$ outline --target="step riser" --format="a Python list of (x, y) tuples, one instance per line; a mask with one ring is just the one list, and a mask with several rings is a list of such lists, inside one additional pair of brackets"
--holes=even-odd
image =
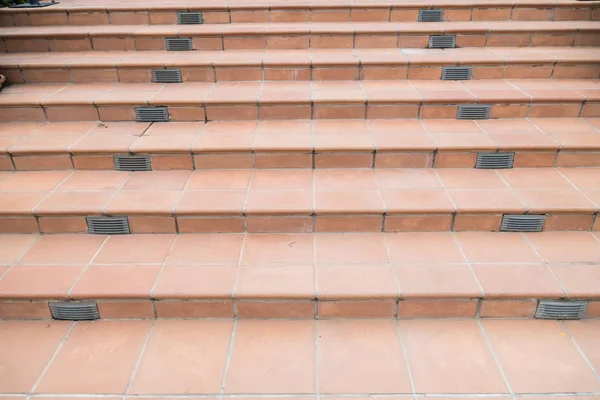
[[(265, 213), (250, 215), (211, 215), (204, 212), (194, 215), (173, 216), (171, 212), (159, 213), (148, 212), (143, 215), (117, 215), (128, 217), (131, 234), (190, 233), (271, 233), (351, 232), (453, 232), (476, 231), (499, 232), (504, 213), (502, 209), (485, 213), (445, 213), (441, 211), (434, 213), (395, 213), (383, 214), (379, 213), (347, 214), (342, 213), (293, 215), (282, 213)], [(88, 234), (86, 216), (61, 214), (57, 215), (37, 215), (8, 215), (0, 216), (0, 233), (31, 233), (60, 234), (69, 233)], [(546, 215), (543, 232), (556, 231), (600, 231), (600, 218), (597, 213), (584, 212), (580, 213), (554, 214), (541, 212), (534, 215)], [(100, 212), (89, 216), (101, 216)]]
[[(107, 10), (96, 10), (92, 12), (80, 12), (69, 10), (22, 11), (18, 12), (4, 11), (0, 13), (0, 26), (102, 25), (177, 24), (177, 12), (202, 12), (203, 24), (219, 24), (257, 22), (390, 22), (414, 22), (418, 20), (419, 8), (394, 7), (383, 8), (357, 8), (343, 7), (332, 9), (296, 9), (212, 10), (193, 9), (137, 11), (129, 12), (114, 12)], [(501, 6), (490, 8), (479, 7), (451, 8), (444, 8), (444, 21), (483, 21), (487, 20), (502, 21), (512, 20), (517, 21), (554, 21), (577, 20), (600, 20), (600, 12), (582, 3), (580, 8), (558, 7), (532, 8), (526, 7)]]
[[(284, 318), (300, 319), (375, 318), (406, 319), (427, 318), (534, 318), (536, 307), (540, 299), (506, 298), (501, 299), (475, 298), (440, 299), (422, 298), (382, 299), (366, 299), (321, 300), (307, 299), (291, 300), (287, 299), (267, 300), (261, 298), (235, 299), (209, 299), (189, 300), (175, 299), (153, 300), (145, 299), (133, 300), (111, 299), (98, 299), (97, 306), (101, 319), (126, 318), (144, 319), (167, 318)], [(7, 299), (0, 302), (0, 319), (50, 319), (51, 315), (47, 300), (31, 299)], [(600, 302), (590, 299), (583, 319), (600, 317)]]
[[(433, 65), (416, 65), (410, 66), (405, 64), (393, 65), (328, 66), (310, 65), (263, 66), (259, 65), (230, 67), (212, 66), (184, 67), (180, 68), (183, 82), (259, 81), (324, 81), (347, 80), (380, 80), (413, 79), (441, 80), (442, 75), (442, 67), (437, 63)], [(1, 73), (6, 76), (9, 83), (17, 84), (26, 83), (147, 83), (152, 82), (152, 70), (162, 70), (164, 65), (130, 68), (111, 65), (94, 68), (80, 68), (76, 66), (65, 67), (35, 68), (12, 66), (3, 67)], [(600, 79), (600, 63), (562, 64), (553, 63), (517, 64), (459, 65), (472, 68), (472, 80), (487, 79)]]
[[(445, 33), (434, 29), (426, 34), (384, 33), (380, 32), (358, 33), (317, 33), (301, 32), (294, 34), (251, 35), (228, 35), (220, 34), (200, 36), (179, 35), (180, 38), (192, 38), (192, 50), (254, 50), (277, 49), (343, 49), (402, 48), (429, 48), (429, 35), (439, 35)], [(166, 49), (166, 38), (178, 37), (177, 35), (133, 36), (126, 35), (114, 36), (103, 36), (94, 34), (90, 36), (77, 36), (68, 38), (46, 37), (21, 37), (14, 35), (4, 37), (0, 45), (0, 52), (57, 52), (80, 51), (145, 51)], [(600, 30), (580, 32), (573, 30), (559, 33), (543, 32), (485, 33), (471, 34), (456, 32), (456, 47), (527, 47), (550, 46), (600, 46)]]

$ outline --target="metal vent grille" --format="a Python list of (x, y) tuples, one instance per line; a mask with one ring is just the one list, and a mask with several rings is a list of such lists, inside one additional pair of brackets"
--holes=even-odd
[(91, 234), (130, 234), (129, 222), (127, 217), (87, 217), (88, 231)]
[(187, 51), (192, 50), (192, 38), (166, 38), (166, 50), (171, 51)]
[(442, 80), (470, 80), (472, 77), (472, 67), (443, 67), (442, 74)]
[(444, 17), (444, 10), (442, 9), (431, 9), (427, 10), (419, 10), (418, 21), (421, 22), (442, 22)]
[(135, 111), (136, 121), (141, 122), (169, 122), (168, 108), (165, 106), (161, 106), (159, 107), (135, 107)]
[(540, 300), (536, 309), (535, 318), (540, 319), (566, 320), (581, 319), (583, 318), (588, 305), (588, 301), (560, 301)]
[(114, 164), (115, 170), (120, 171), (151, 171), (151, 160), (149, 155), (114, 155)]
[(504, 215), (501, 224), (500, 231), (505, 232), (542, 232), (546, 218), (546, 215)]
[(159, 83), (182, 83), (182, 74), (180, 69), (159, 69), (157, 70), (152, 70), (152, 82)]
[(456, 35), (430, 35), (429, 40), (429, 48), (456, 48)]
[(178, 24), (203, 24), (202, 13), (203, 12), (178, 12), (177, 14), (177, 18)]
[(96, 302), (50, 302), (49, 306), (51, 313), (53, 319), (62, 320), (95, 320), (100, 318), (100, 317)]
[(489, 119), (491, 111), (491, 105), (458, 105), (457, 119), (472, 120)]
[(502, 169), (513, 168), (513, 165), (515, 153), (513, 152), (500, 152), (498, 153), (477, 153), (477, 157), (476, 161), (475, 168), (482, 169)]

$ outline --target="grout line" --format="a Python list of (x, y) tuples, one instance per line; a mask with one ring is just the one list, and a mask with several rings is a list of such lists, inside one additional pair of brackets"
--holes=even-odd
[[(315, 345), (314, 352), (315, 350), (315, 390), (316, 400), (320, 400), (321, 398), (320, 388), (319, 369), (319, 332), (318, 330), (320, 321), (316, 320), (313, 320), (313, 330)], [(317, 303), (315, 300), (315, 304)]]
[(455, 232), (451, 232), (452, 238), (457, 247), (464, 259), (469, 269), (479, 288), (481, 296), (480, 300), (478, 301), (477, 312), (477, 316), (482, 301), (485, 296), (485, 292), (482, 285), (477, 276), (474, 270), (470, 261), (466, 255), (462, 246), (462, 245), (457, 237)]
[(110, 236), (111, 235), (106, 235), (104, 239), (94, 254), (90, 259), (90, 260), (79, 275), (75, 280), (67, 292), (67, 298), (70, 298), (72, 292), (79, 282), (83, 276), (87, 271), (91, 265), (93, 261), (101, 251), (108, 240)]
[[(594, 367), (577, 342), (568, 328), (565, 324), (564, 321), (557, 321), (566, 332), (569, 337), (574, 345), (577, 349), (580, 354), (594, 374), (597, 379), (600, 380), (600, 376), (598, 372)], [(583, 323), (585, 322), (581, 322), (579, 323)]]
[(479, 327), (483, 337), (492, 356), (509, 391), (511, 396), (512, 396), (513, 400), (516, 400), (515, 394), (511, 386), (496, 354), (489, 339), (481, 321), (481, 319), (477, 318), (475, 320)]
[(238, 318), (236, 295), (236, 291), (239, 279), (239, 274), (242, 262), (243, 256), (244, 256), (248, 233), (244, 232), (241, 246), (237, 264), (236, 274), (233, 287), (231, 296), (232, 300), (233, 314), (234, 318)]
[(400, 320), (395, 320), (396, 332), (399, 340), (405, 362), (407, 373), (411, 387), (413, 395), (413, 400), (417, 400), (417, 394), (414, 380), (406, 348), (400, 329)]
[(218, 396), (220, 400), (222, 400), (224, 396), (226, 381), (228, 370), (230, 364), (232, 352), (234, 344), (236, 331), (238, 322), (237, 318), (233, 319), (233, 323), (231, 332), (229, 345), (222, 377), (220, 394)]
[(151, 337), (153, 331), (157, 323), (158, 319), (154, 319), (151, 325), (148, 329), (146, 336), (139, 355), (132, 373), (128, 382), (125, 390), (124, 395), (127, 395), (130, 389), (140, 365), (145, 352)]

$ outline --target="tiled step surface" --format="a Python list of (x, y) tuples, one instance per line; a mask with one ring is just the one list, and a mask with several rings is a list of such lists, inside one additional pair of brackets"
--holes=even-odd
[(0, 51), (15, 52), (62, 52), (67, 51), (162, 50), (166, 48), (165, 38), (192, 38), (193, 50), (274, 49), (340, 48), (428, 48), (430, 35), (456, 35), (456, 47), (507, 46), (511, 47), (562, 46), (595, 46), (600, 44), (600, 23), (596, 21), (579, 21), (575, 24), (570, 21), (466, 21), (462, 22), (422, 23), (415, 22), (331, 23), (256, 23), (189, 25), (119, 25), (32, 27), (0, 27)]
[[(89, 398), (101, 393), (129, 400), (152, 395), (186, 398), (220, 397), (230, 400), (244, 395), (313, 400), (323, 395), (365, 398), (373, 393), (392, 398), (414, 396), (420, 400), (434, 394), (446, 397), (456, 397), (458, 393), (466, 393), (462, 398), (483, 399), (491, 397), (503, 400), (512, 398), (511, 392), (520, 400), (544, 397), (559, 400), (596, 399), (599, 383), (594, 371), (598, 370), (597, 339), (600, 332), (600, 324), (596, 320), (559, 322), (553, 321), (503, 320), (390, 321), (386, 320), (305, 321), (235, 320), (216, 320), (103, 321), (93, 322), (0, 321), (2, 337), (0, 365), (4, 366), (0, 380), (4, 391), (14, 399), (22, 399), (23, 394), (40, 394), (64, 397), (77, 394)], [(560, 393), (574, 393), (564, 397)]]
[(514, 119), (471, 121), (441, 119), (411, 120), (317, 120), (194, 122), (143, 123), (129, 122), (0, 123), (0, 170), (113, 170), (115, 155), (148, 155), (152, 170), (182, 170), (270, 168), (473, 168), (476, 164), (477, 153), (500, 152), (515, 152), (513, 167), (600, 167), (600, 118), (553, 118), (549, 119)]
[(217, 24), (259, 22), (402, 22), (417, 21), (419, 9), (444, 9), (444, 21), (513, 20), (545, 21), (584, 20), (600, 20), (600, 14), (593, 3), (568, 0), (564, 1), (537, 1), (527, 2), (510, 0), (478, 1), (463, 0), (457, 1), (371, 1), (367, 4), (350, 4), (346, 1), (309, 2), (271, 1), (258, 4), (254, 1), (216, 2), (201, 4), (191, 1), (103, 1), (101, 5), (80, 0), (66, 1), (46, 9), (0, 9), (0, 26), (88, 25), (173, 24), (177, 24), (177, 12), (196, 11), (202, 12), (203, 24)]
[(533, 79), (529, 80), (443, 81), (425, 80), (297, 82), (288, 81), (270, 82), (188, 82), (182, 85), (164, 84), (35, 84), (15, 85), (3, 90), (0, 99), (0, 122), (65, 121), (130, 121), (135, 119), (135, 106), (167, 106), (170, 121), (305, 119), (456, 118), (458, 104), (482, 104), (491, 106), (490, 118), (519, 118), (600, 117), (600, 81), (592, 79), (575, 80)]
[(505, 233), (468, 232), (453, 233), (239, 234), (139, 235), (0, 235), (0, 318), (49, 318), (48, 301), (71, 299), (97, 300), (101, 318), (365, 318), (532, 317), (539, 299), (580, 299), (589, 301), (585, 317), (600, 317), (600, 289), (597, 284), (600, 274), (600, 237), (589, 232)]
[(600, 203), (600, 192), (597, 187), (600, 176), (599, 168), (535, 168), (504, 170), (458, 169), (298, 169), (174, 171), (127, 172), (117, 171), (46, 171), (3, 173), (0, 185), (0, 230), (10, 233), (88, 233), (86, 216), (127, 216), (132, 233), (249, 232), (357, 232), (430, 231), (498, 231), (504, 214), (543, 214), (547, 216), (543, 227), (545, 231), (600, 230), (598, 214)]
[(600, 79), (600, 48), (556, 47), (518, 48), (486, 47), (488, 48), (436, 49), (284, 50), (208, 51), (199, 53), (160, 51), (144, 52), (113, 51), (106, 55), (93, 52), (10, 53), (0, 54), (0, 72), (8, 78), (8, 83), (95, 83), (112, 82), (133, 83), (152, 82), (152, 70), (179, 69), (182, 82), (245, 81), (296, 81), (426, 79), (441, 80), (443, 67), (460, 66), (471, 68), (473, 79), (519, 79), (523, 78), (558, 79)]

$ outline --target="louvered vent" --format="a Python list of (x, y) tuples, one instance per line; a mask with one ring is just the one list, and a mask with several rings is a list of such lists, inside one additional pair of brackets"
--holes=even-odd
[(540, 319), (566, 320), (583, 319), (588, 303), (587, 301), (560, 301), (540, 300), (536, 309), (535, 318)]
[(149, 155), (114, 155), (114, 164), (115, 170), (120, 171), (151, 171), (151, 160)]
[(476, 161), (475, 168), (482, 169), (502, 169), (513, 168), (513, 165), (515, 153), (513, 152), (486, 153), (480, 153), (477, 153), (477, 157)]
[(180, 69), (158, 69), (156, 70), (152, 70), (152, 82), (159, 83), (182, 83), (182, 74)]
[(442, 22), (444, 17), (444, 10), (442, 9), (431, 9), (427, 10), (419, 10), (418, 21), (421, 22)]
[(95, 320), (100, 318), (100, 317), (96, 302), (50, 302), (49, 306), (51, 313), (53, 319), (62, 320), (72, 320), (76, 321), (87, 320)]
[(429, 48), (456, 48), (456, 35), (430, 35), (429, 40)]
[(166, 50), (171, 51), (187, 51), (192, 50), (192, 38), (166, 38)]
[(470, 120), (474, 120), (489, 119), (491, 111), (491, 105), (458, 105), (457, 119)]
[(88, 231), (91, 234), (130, 234), (129, 222), (127, 217), (105, 217), (87, 217)]
[(442, 74), (442, 80), (470, 80), (472, 77), (472, 67), (443, 67)]
[(178, 24), (203, 24), (202, 13), (200, 12), (178, 12), (177, 14), (177, 18)]
[(161, 106), (159, 107), (135, 107), (136, 121), (141, 122), (169, 122), (168, 108), (165, 106)]
[(545, 215), (504, 215), (502, 219), (500, 230), (503, 232), (541, 232), (543, 229), (546, 217)]

